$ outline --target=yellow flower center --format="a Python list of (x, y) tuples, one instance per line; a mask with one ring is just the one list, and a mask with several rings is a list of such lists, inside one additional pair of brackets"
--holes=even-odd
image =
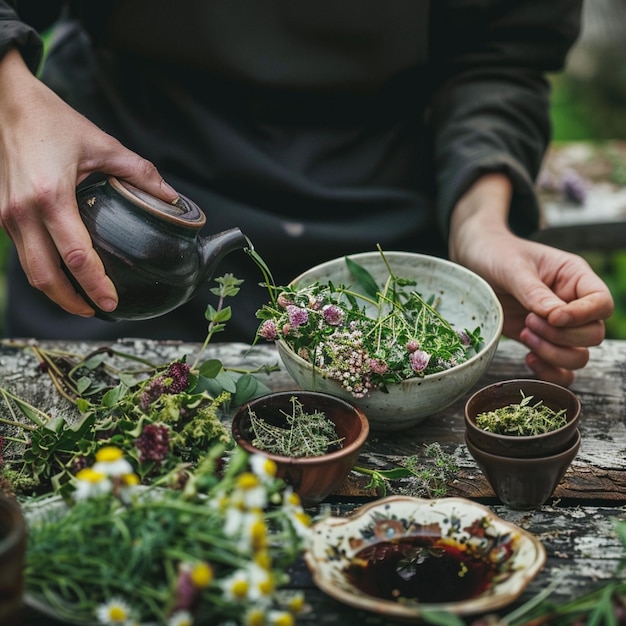
[(109, 618), (111, 622), (116, 623), (122, 623), (126, 621), (128, 616), (126, 611), (123, 607), (119, 606), (111, 606), (109, 610)]
[(297, 594), (289, 599), (288, 607), (290, 612), (296, 614), (302, 612), (304, 608), (304, 594)]
[(122, 476), (122, 480), (125, 485), (130, 486), (134, 486), (139, 485), (140, 481), (139, 477), (135, 474), (134, 473), (132, 474), (126, 474)]
[(275, 626), (294, 626), (295, 622), (294, 618), (290, 613), (284, 612), (276, 616), (273, 622)]
[(213, 571), (209, 564), (205, 562), (201, 562), (194, 566), (190, 574), (191, 580), (195, 587), (200, 588), (205, 588), (209, 586), (213, 579)]
[(276, 476), (277, 470), (277, 466), (275, 462), (271, 459), (267, 458), (264, 463), (264, 470), (268, 476)]
[(105, 473), (95, 471), (91, 468), (84, 468), (77, 473), (76, 478), (82, 481), (88, 482), (92, 484), (95, 484), (105, 479), (106, 477)]
[(271, 568), (271, 558), (267, 550), (261, 548), (255, 555), (254, 559), (257, 565), (263, 569), (268, 570)]
[(249, 583), (245, 580), (235, 580), (231, 588), (232, 595), (236, 598), (241, 599), (245, 599), (247, 596), (249, 588)]
[(301, 500), (299, 496), (296, 492), (291, 492), (288, 497), (287, 503), (292, 506), (296, 507), (301, 505)]
[(265, 614), (262, 610), (258, 609), (252, 609), (247, 613), (245, 621), (246, 626), (265, 626)]
[(270, 574), (267, 578), (259, 583), (259, 590), (263, 596), (270, 596), (274, 592), (275, 588), (275, 584), (274, 577)]
[(310, 526), (311, 522), (311, 519), (309, 515), (302, 511), (303, 512), (299, 512), (295, 513), (295, 516), (298, 521), (305, 526)]
[(267, 546), (267, 528), (265, 522), (261, 519), (257, 519), (251, 526), (250, 530), (252, 547), (256, 550), (261, 550)]
[(96, 461), (101, 462), (111, 462), (119, 460), (123, 457), (123, 451), (115, 446), (105, 446), (99, 450), (96, 454)]
[(260, 482), (257, 476), (250, 472), (244, 472), (238, 477), (237, 481), (237, 485), (240, 489), (244, 490), (248, 490), (253, 489), (259, 486)]

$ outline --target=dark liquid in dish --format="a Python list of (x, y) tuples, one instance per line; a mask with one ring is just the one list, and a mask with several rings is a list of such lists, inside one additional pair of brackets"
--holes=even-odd
[(366, 594), (388, 600), (396, 600), (400, 598), (427, 603), (455, 602), (476, 597), (490, 588), (501, 563), (494, 563), (487, 554), (477, 552), (471, 546), (448, 540), (435, 540), (418, 536), (405, 538), (392, 542), (380, 542), (360, 550), (345, 571), (353, 585)]

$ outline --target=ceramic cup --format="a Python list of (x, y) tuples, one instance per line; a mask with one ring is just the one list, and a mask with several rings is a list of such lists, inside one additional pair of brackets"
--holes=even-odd
[[(581, 401), (570, 389), (545, 381), (530, 379), (511, 379), (489, 385), (475, 392), (465, 404), (464, 415), (467, 435), (473, 444), (485, 452), (500, 456), (517, 457), (545, 457), (562, 452), (569, 448), (579, 424), (581, 413)], [(504, 435), (486, 431), (478, 427), (476, 423), (477, 415), (521, 402), (522, 393), (527, 397), (533, 396), (532, 404), (539, 401), (556, 412), (565, 409), (567, 422), (562, 428), (532, 436)]]
[(26, 546), (26, 523), (19, 506), (15, 501), (0, 494), (0, 624), (13, 625), (19, 623), (19, 614), (21, 609), (23, 590), (23, 571)]
[[(275, 462), (277, 466), (277, 474), (298, 493), (304, 506), (312, 506), (322, 501), (338, 487), (351, 471), (369, 434), (369, 423), (364, 413), (353, 405), (337, 397), (316, 392), (296, 391), (286, 391), (268, 394), (254, 400), (240, 408), (233, 417), (232, 426), (233, 437), (238, 444), (250, 453), (262, 453)], [(341, 448), (320, 456), (296, 457), (283, 456), (260, 451), (252, 445), (249, 430), (250, 421), (249, 410), (251, 410), (260, 418), (271, 424), (278, 425), (285, 421), (284, 413), (288, 414), (292, 411), (291, 398), (295, 396), (302, 405), (305, 413), (321, 412), (334, 423), (337, 436), (344, 441)]]
[(577, 429), (568, 447), (560, 453), (544, 457), (520, 458), (502, 456), (489, 453), (478, 447), (471, 441), (466, 432), (465, 437), (466, 446), (490, 484), (498, 498), (510, 508), (520, 510), (529, 510), (537, 508), (544, 504), (552, 494), (578, 452), (581, 441), (580, 431)]

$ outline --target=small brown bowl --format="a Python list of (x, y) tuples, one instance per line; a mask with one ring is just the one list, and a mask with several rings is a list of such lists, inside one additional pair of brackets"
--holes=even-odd
[[(581, 412), (581, 404), (579, 398), (569, 389), (549, 382), (531, 379), (513, 379), (489, 385), (475, 392), (465, 404), (465, 422), (467, 435), (471, 442), (482, 451), (497, 455), (522, 458), (550, 456), (568, 448), (578, 426)], [(479, 428), (476, 423), (476, 415), (521, 402), (521, 391), (526, 397), (533, 396), (533, 403), (542, 400), (544, 405), (555, 411), (566, 409), (567, 424), (556, 430), (537, 435), (523, 436), (498, 434)]]
[(580, 431), (576, 430), (572, 439), (565, 450), (557, 454), (543, 457), (517, 458), (491, 454), (474, 445), (466, 432), (465, 437), (466, 446), (490, 484), (498, 498), (511, 509), (528, 510), (538, 508), (548, 500), (561, 480), (580, 448), (581, 438)]
[[(300, 391), (288, 391), (268, 394), (252, 401), (241, 407), (234, 416), (232, 422), (232, 432), (235, 442), (250, 453), (262, 454), (273, 460), (277, 465), (278, 470), (277, 474), (298, 493), (304, 506), (312, 506), (322, 501), (340, 485), (350, 472), (369, 433), (369, 424), (365, 415), (359, 408), (340, 398), (325, 393)], [(281, 411), (291, 415), (292, 407), (291, 399), (295, 396), (302, 405), (305, 413), (321, 412), (334, 423), (337, 436), (344, 440), (341, 448), (320, 456), (296, 457), (283, 456), (266, 452), (254, 447), (251, 443), (250, 424), (250, 410), (270, 424), (278, 425), (286, 420)]]

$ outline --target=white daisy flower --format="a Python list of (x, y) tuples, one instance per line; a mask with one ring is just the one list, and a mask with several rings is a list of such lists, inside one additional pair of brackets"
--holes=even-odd
[(99, 624), (111, 626), (125, 625), (131, 618), (131, 608), (125, 601), (119, 598), (111, 598), (110, 600), (100, 605), (96, 611), (96, 616)]
[(254, 454), (250, 456), (249, 462), (253, 472), (256, 476), (260, 478), (263, 483), (271, 482), (276, 476), (277, 472), (277, 466), (275, 462), (262, 454)]
[(247, 571), (241, 569), (236, 571), (230, 576), (225, 578), (221, 581), (221, 585), (225, 599), (229, 601), (235, 601), (237, 602), (248, 599), (250, 588), (250, 584)]
[(167, 626), (193, 626), (193, 618), (191, 614), (187, 611), (177, 611), (168, 619)]
[(129, 475), (133, 474), (133, 466), (124, 458), (122, 450), (114, 446), (105, 446), (96, 452), (96, 462), (93, 466), (93, 470), (107, 475), (113, 477)]
[(261, 482), (258, 476), (251, 472), (245, 472), (237, 477), (236, 487), (231, 496), (231, 501), (233, 505), (247, 510), (258, 509), (264, 509), (268, 503), (268, 495), (265, 487)]
[(85, 468), (76, 474), (76, 481), (75, 490), (73, 496), (76, 501), (82, 500), (106, 494), (110, 492), (112, 488), (112, 484), (106, 474), (97, 471), (92, 468)]

